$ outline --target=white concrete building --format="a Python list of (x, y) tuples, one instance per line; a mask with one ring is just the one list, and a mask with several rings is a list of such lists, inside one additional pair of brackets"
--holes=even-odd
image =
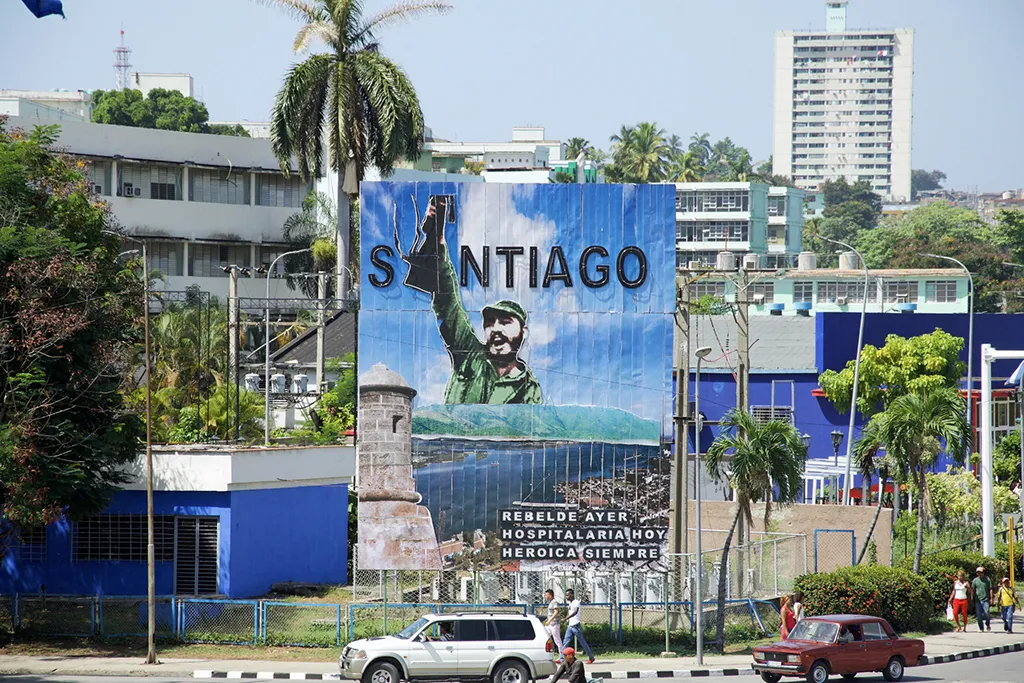
[(193, 77), (187, 73), (148, 73), (132, 72), (129, 78), (129, 88), (141, 91), (144, 98), (153, 89), (162, 89), (179, 92), (186, 97), (194, 97), (194, 84)]
[(785, 187), (770, 187), (765, 184), (753, 182), (698, 182), (676, 184), (676, 209), (677, 267), (684, 268), (693, 263), (714, 267), (719, 252), (729, 251), (741, 258), (746, 254), (758, 254), (761, 268), (785, 267), (794, 264), (802, 246), (804, 192), (800, 189)]
[(889, 201), (908, 201), (911, 189), (911, 146), (914, 30), (910, 29), (846, 29), (847, 0), (826, 0), (827, 18), (825, 31), (777, 31), (775, 38), (773, 153), (773, 173), (792, 177), (799, 187), (815, 191), (821, 182), (843, 176), (849, 181), (868, 180), (875, 191)]
[[(91, 119), (93, 105), (90, 93), (83, 90), (70, 91), (64, 90), (40, 91), (0, 89), (0, 99), (8, 103), (18, 100), (29, 102), (38, 106), (41, 111), (58, 110), (67, 114), (70, 119), (87, 121)], [(10, 116), (27, 116), (33, 118), (41, 118), (33, 108), (27, 105), (17, 107), (18, 113), (8, 113), (15, 109), (15, 105), (7, 104), (3, 112)], [(48, 116), (47, 118), (56, 118), (56, 116)]]
[[(149, 268), (161, 271), (165, 279), (155, 287), (169, 291), (182, 291), (192, 284), (223, 300), (227, 296), (229, 276), (221, 268), (230, 265), (252, 268), (268, 264), (287, 249), (282, 237), (282, 226), (288, 217), (299, 211), (310, 186), (300, 179), (295, 165), (288, 178), (283, 175), (268, 140), (178, 132), (70, 121), (62, 122), (58, 145), (89, 163), (88, 173), (96, 193), (109, 203), (117, 220), (129, 234), (148, 240)], [(262, 300), (266, 293), (265, 277), (254, 274), (239, 279), (239, 297)], [(303, 294), (288, 289), (283, 279), (271, 279), (271, 298), (301, 298)], [(10, 118), (8, 127), (30, 128), (37, 119)]]

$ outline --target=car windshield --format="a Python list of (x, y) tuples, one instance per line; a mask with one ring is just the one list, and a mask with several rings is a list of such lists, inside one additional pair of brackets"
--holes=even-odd
[(430, 621), (425, 617), (421, 617), (411, 624), (394, 635), (395, 637), (403, 639), (410, 639), (417, 633)]
[(788, 640), (798, 640), (822, 643), (834, 643), (838, 629), (837, 625), (832, 623), (807, 620), (803, 620), (795, 626), (788, 636)]

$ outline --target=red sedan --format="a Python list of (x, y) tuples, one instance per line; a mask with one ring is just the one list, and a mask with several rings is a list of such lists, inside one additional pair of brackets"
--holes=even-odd
[(903, 676), (905, 667), (917, 665), (924, 652), (924, 642), (920, 640), (899, 638), (886, 620), (876, 617), (857, 615), (833, 615), (805, 618), (794, 627), (787, 640), (753, 649), (754, 667), (766, 683), (778, 683), (782, 676), (804, 676), (809, 683), (825, 683), (831, 674), (839, 674), (845, 679), (853, 679), (858, 673), (881, 672), (886, 681), (899, 681)]

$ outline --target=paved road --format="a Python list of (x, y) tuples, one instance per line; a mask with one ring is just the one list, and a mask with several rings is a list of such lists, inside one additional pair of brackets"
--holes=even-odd
[[(1024, 653), (1012, 653), (979, 659), (908, 669), (903, 681), (907, 683), (1020, 683), (1024, 678)], [(18, 683), (195, 683), (194, 679), (186, 677), (107, 677), (91, 676), (79, 677), (57, 676), (4, 676), (5, 682)], [(714, 678), (724, 683), (762, 683), (758, 676), (743, 676), (742, 677)], [(856, 681), (883, 681), (881, 674), (865, 675), (857, 675)], [(661, 683), (688, 681), (692, 683), (693, 679), (656, 679)], [(842, 683), (843, 679), (836, 676), (829, 680)], [(782, 681), (798, 681), (801, 679), (789, 678)]]

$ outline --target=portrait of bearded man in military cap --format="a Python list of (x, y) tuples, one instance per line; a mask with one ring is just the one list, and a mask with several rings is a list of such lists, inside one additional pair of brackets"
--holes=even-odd
[(446, 222), (454, 222), (454, 197), (450, 195), (437, 195), (431, 197), (411, 253), (402, 257), (410, 265), (405, 285), (431, 295), (433, 311), (438, 321), (439, 330), (452, 362), (452, 371), (445, 390), (445, 404), (538, 404), (542, 402), (542, 392), (538, 381), (524, 361), (519, 358), (519, 352), (528, 336), (527, 313), (520, 303), (510, 300), (501, 300), (483, 307), (483, 340), (479, 338), (463, 305), (457, 275), (445, 242), (444, 231)]

